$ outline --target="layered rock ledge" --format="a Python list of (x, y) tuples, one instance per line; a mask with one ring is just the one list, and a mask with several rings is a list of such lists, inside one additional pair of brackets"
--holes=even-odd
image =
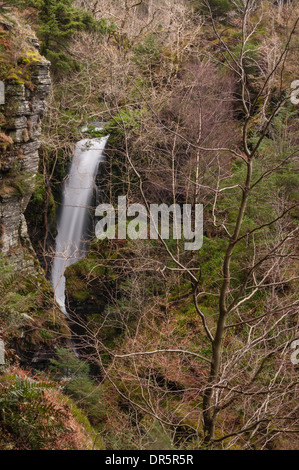
[[(0, 251), (18, 265), (18, 269), (22, 268), (31, 270), (36, 264), (35, 257), (25, 256), (33, 252), (28, 235), (24, 213), (34, 190), (35, 179), (39, 163), (39, 156), (38, 151), (40, 146), (41, 122), (46, 110), (46, 99), (49, 93), (51, 84), (49, 68), (51, 64), (39, 54), (39, 45), (31, 33), (25, 40), (24, 59), (26, 80), (19, 75), (11, 73), (7, 78), (3, 80), (5, 92), (5, 104), (0, 106), (1, 123), (0, 132)], [(5, 24), (0, 21), (0, 28), (5, 29)]]

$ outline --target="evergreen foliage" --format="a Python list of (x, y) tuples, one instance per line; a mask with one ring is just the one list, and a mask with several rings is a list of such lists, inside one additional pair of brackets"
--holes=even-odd
[(95, 20), (91, 13), (77, 7), (73, 6), (74, 0), (38, 0), (20, 1), (10, 0), (5, 3), (9, 6), (14, 6), (18, 5), (19, 8), (33, 8), (36, 12), (38, 29), (37, 34), (41, 44), (41, 52), (45, 57), (51, 61), (52, 69), (56, 74), (68, 73), (72, 69), (80, 67), (78, 63), (68, 47), (71, 39), (75, 33), (82, 31), (96, 32), (100, 35), (107, 32), (111, 33), (115, 30), (115, 25), (110, 25), (105, 19)]
[(75, 32), (85, 30), (97, 30), (97, 24), (91, 14), (72, 6), (73, 0), (61, 0), (57, 2), (54, 0), (38, 0), (33, 2), (38, 10), (38, 22), (40, 27), (38, 32), (38, 36), (41, 41), (41, 53), (51, 61), (53, 68), (62, 70), (66, 72), (76, 65), (74, 58), (70, 54), (68, 47), (69, 41)]
[[(209, 0), (209, 4), (213, 13), (214, 16), (219, 16), (224, 15), (234, 8), (235, 5), (229, 0)], [(202, 12), (206, 13), (210, 11), (209, 10), (207, 6), (207, 2), (203, 1), (196, 1), (195, 3), (194, 1), (195, 7), (195, 8)]]
[(63, 430), (61, 412), (45, 397), (45, 391), (53, 389), (54, 385), (44, 382), (38, 382), (26, 377), (13, 376), (7, 377), (3, 376), (0, 380), (0, 388), (1, 392), (0, 401), (0, 425), (5, 431), (14, 435), (16, 440), (21, 442), (25, 441), (32, 451), (42, 449), (49, 445), (59, 434)]
[(67, 349), (61, 348), (57, 350), (57, 357), (58, 358), (51, 360), (51, 369), (56, 379), (63, 380), (65, 393), (71, 397), (86, 414), (92, 424), (97, 424), (101, 417), (104, 410), (100, 402), (100, 398), (101, 394), (99, 389), (90, 376), (90, 368), (89, 364), (77, 358), (76, 357), (73, 352)]

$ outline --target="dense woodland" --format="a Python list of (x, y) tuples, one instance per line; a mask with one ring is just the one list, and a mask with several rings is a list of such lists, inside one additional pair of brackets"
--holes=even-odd
[[(293, 346), (298, 337), (298, 102), (291, 86), (299, 78), (298, 61), (299, 39), (299, 7), (297, 1), (249, 0), (26, 0), (0, 1), (0, 79), (5, 83), (17, 82), (32, 90), (30, 54), (23, 58), (24, 29), (33, 30), (40, 44), (40, 54), (51, 62), (51, 89), (41, 129), (38, 171), (25, 214), (29, 235), (35, 254), (35, 273), (21, 269), (14, 261), (14, 253), (0, 254), (0, 337), (5, 341), (6, 361), (0, 368), (0, 449), (4, 449), (223, 450), (261, 450), (298, 449), (298, 366)], [(92, 240), (86, 257), (66, 269), (66, 294), (70, 319), (68, 323), (56, 304), (50, 279), (62, 190), (76, 142), (85, 136), (100, 137), (110, 135), (97, 179), (99, 201), (116, 205), (118, 196), (126, 196), (129, 204), (203, 204), (204, 236), (202, 249), (186, 252), (183, 240)], [(5, 157), (15, 143), (8, 131), (7, 117), (0, 105), (0, 186), (5, 177)], [(27, 191), (16, 166), (9, 185), (24, 196)], [(105, 122), (102, 132), (91, 125), (84, 133), (81, 129), (89, 122)], [(8, 182), (0, 188), (0, 202), (5, 196)], [(10, 29), (1, 28), (2, 21), (13, 25)], [(46, 358), (41, 365), (36, 357)]]

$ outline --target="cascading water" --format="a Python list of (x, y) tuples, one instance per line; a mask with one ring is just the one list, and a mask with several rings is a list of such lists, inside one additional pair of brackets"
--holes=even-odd
[[(104, 150), (109, 136), (101, 138), (87, 139), (82, 140), (77, 143), (69, 174), (63, 186), (63, 193), (62, 208), (58, 223), (55, 255), (52, 266), (51, 279), (55, 294), (55, 298), (64, 313), (68, 316), (65, 305), (65, 281), (64, 272), (67, 267), (86, 256), (88, 246), (87, 245), (88, 211), (91, 204), (95, 186), (95, 181), (98, 170), (98, 166), (104, 157)], [(101, 128), (97, 128), (94, 130), (101, 130)]]

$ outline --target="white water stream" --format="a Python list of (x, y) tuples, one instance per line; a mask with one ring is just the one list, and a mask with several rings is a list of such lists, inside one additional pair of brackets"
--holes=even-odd
[[(86, 139), (82, 140), (77, 143), (69, 174), (63, 185), (62, 209), (60, 215), (58, 223), (57, 231), (55, 255), (52, 266), (51, 279), (55, 294), (55, 298), (64, 313), (67, 315), (65, 303), (65, 281), (64, 272), (67, 267), (86, 256), (88, 247), (87, 239), (88, 219), (88, 214), (94, 193), (96, 176), (98, 171), (98, 165), (104, 158), (104, 150), (109, 136), (98, 139)], [(94, 130), (101, 130), (99, 127)]]

